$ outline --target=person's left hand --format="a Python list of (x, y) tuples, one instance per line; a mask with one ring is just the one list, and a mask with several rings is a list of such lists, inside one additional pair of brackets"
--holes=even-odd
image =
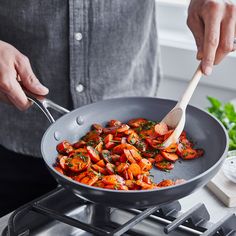
[(196, 42), (197, 48), (197, 59), (201, 61), (201, 65), (203, 73), (207, 75), (211, 74), (213, 65), (219, 63), (227, 54), (236, 49), (236, 45), (234, 43), (234, 39), (236, 35), (235, 29), (236, 25), (236, 5), (235, 1), (225, 0), (191, 0), (188, 11), (188, 15), (187, 24), (194, 36)]

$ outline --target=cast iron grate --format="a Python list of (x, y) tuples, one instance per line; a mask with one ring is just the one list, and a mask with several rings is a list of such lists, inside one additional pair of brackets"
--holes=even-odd
[[(132, 212), (135, 216), (122, 225), (115, 224), (106, 219), (106, 222), (99, 225), (84, 222), (66, 215), (65, 213), (61, 213), (60, 208), (64, 210), (68, 208), (68, 203), (62, 201), (62, 204), (58, 208), (53, 207), (53, 202), (60, 201), (67, 192), (62, 188), (60, 187), (36, 200), (31, 202), (16, 210), (10, 217), (6, 231), (8, 236), (25, 236), (30, 235), (33, 230), (40, 225), (44, 224), (50, 220), (56, 220), (77, 228), (81, 229), (94, 235), (111, 235), (115, 236), (124, 235), (138, 235), (132, 232), (132, 228), (137, 224), (143, 220), (146, 219), (164, 224), (163, 231), (167, 234), (175, 230), (182, 230), (187, 232), (191, 235), (216, 236), (231, 236), (236, 235), (236, 218), (235, 214), (230, 214), (224, 217), (215, 224), (209, 223), (210, 217), (207, 209), (204, 204), (199, 203), (184, 213), (180, 213), (181, 207), (178, 201), (160, 206), (151, 207), (144, 210), (132, 209), (127, 209), (123, 211)], [(90, 204), (72, 195), (70, 201), (78, 202), (80, 206)], [(109, 210), (105, 210), (103, 206), (97, 206), (99, 212), (104, 211), (103, 213), (107, 212), (107, 219), (109, 214)], [(95, 217), (97, 217), (95, 211)]]

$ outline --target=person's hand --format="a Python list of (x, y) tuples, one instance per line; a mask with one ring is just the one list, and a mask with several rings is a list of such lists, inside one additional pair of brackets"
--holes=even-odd
[(196, 42), (197, 48), (197, 59), (201, 61), (202, 69), (203, 73), (207, 75), (211, 74), (213, 65), (219, 63), (227, 54), (236, 49), (234, 43), (235, 34), (236, 18), (236, 4), (234, 1), (226, 0), (191, 0), (188, 11), (188, 15), (187, 24), (194, 36)]
[(0, 40), (0, 100), (9, 103), (14, 104), (18, 109), (22, 110), (26, 110), (31, 104), (28, 100), (20, 84), (29, 91), (34, 94), (43, 96), (48, 93), (48, 89), (40, 83), (36, 77), (33, 72), (28, 58), (11, 45)]

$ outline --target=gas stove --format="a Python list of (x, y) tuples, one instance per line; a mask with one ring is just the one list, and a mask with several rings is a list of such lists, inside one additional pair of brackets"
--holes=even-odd
[(112, 235), (117, 236), (121, 235), (154, 236), (167, 234), (171, 236), (199, 235), (208, 236), (212, 235), (225, 236), (229, 236), (236, 235), (236, 208), (226, 208), (211, 195), (205, 187), (192, 194), (178, 201), (145, 209), (123, 209), (109, 208), (84, 201), (59, 186), (57, 189), (21, 207), (11, 214), (0, 219), (0, 232), (2, 236), (25, 236), (29, 235), (46, 236), (75, 236)]

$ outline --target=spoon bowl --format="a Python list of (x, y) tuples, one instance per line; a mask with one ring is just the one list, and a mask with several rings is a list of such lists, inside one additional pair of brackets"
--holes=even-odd
[(202, 76), (202, 73), (200, 65), (199, 65), (197, 69), (189, 83), (187, 88), (184, 93), (182, 97), (173, 109), (163, 118), (161, 122), (165, 123), (168, 127), (174, 130), (172, 134), (164, 141), (161, 148), (164, 149), (171, 145), (173, 143), (177, 142), (179, 137), (181, 134), (184, 128), (186, 119), (186, 108), (191, 98), (193, 93), (197, 86), (199, 81)]

